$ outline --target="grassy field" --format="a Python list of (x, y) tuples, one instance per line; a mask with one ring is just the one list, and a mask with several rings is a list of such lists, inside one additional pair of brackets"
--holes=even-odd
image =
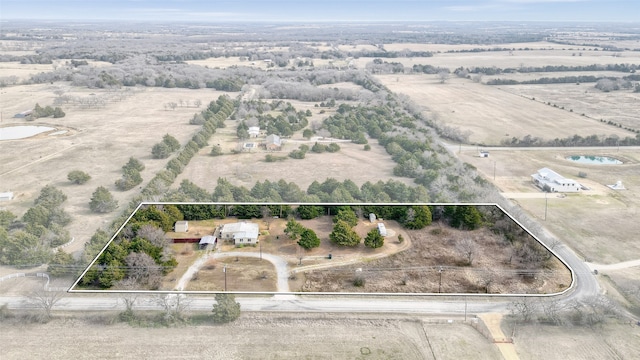
[(521, 138), (528, 135), (545, 139), (564, 138), (577, 134), (584, 136), (595, 134), (616, 134), (621, 137), (636, 135), (631, 132), (604, 124), (597, 120), (581, 116), (577, 111), (571, 112), (501, 90), (504, 88), (478, 84), (466, 79), (452, 78), (444, 84), (440, 83), (435, 75), (382, 75), (377, 77), (392, 91), (405, 94), (427, 111), (430, 117), (448, 125), (473, 132), (469, 138), (470, 142), (491, 145), (499, 144), (502, 140), (514, 137)]
[[(2, 142), (0, 177), (1, 191), (14, 191), (15, 199), (1, 205), (19, 216), (32, 206), (41, 188), (48, 184), (56, 186), (69, 197), (62, 207), (72, 216), (73, 221), (67, 228), (75, 240), (65, 251), (73, 252), (82, 249), (96, 229), (110, 222), (117, 213), (101, 214), (91, 213), (88, 205), (92, 194), (99, 185), (108, 188), (121, 205), (126, 205), (136, 191), (121, 192), (115, 189), (114, 182), (121, 177), (121, 168), (131, 156), (138, 158), (147, 167), (141, 174), (145, 181), (151, 180), (154, 174), (164, 167), (167, 160), (156, 160), (151, 158), (151, 149), (154, 144), (161, 141), (163, 135), (169, 133), (185, 144), (200, 127), (187, 124), (193, 114), (202, 110), (192, 107), (178, 107), (174, 110), (165, 111), (163, 103), (200, 99), (205, 103), (217, 98), (221, 93), (205, 89), (200, 90), (147, 88), (139, 91), (133, 91), (122, 100), (108, 102), (103, 109), (86, 109), (62, 106), (67, 116), (56, 119), (50, 118), (27, 122), (23, 119), (12, 118), (13, 114), (32, 108), (38, 103), (43, 106), (51, 104), (55, 96), (53, 92), (59, 85), (44, 84), (3, 88), (0, 102), (3, 115), (2, 125), (45, 125), (70, 130), (65, 134)], [(67, 173), (75, 169), (87, 172), (93, 178), (84, 185), (74, 185), (67, 180)], [(63, 83), (69, 94), (80, 96), (99, 96), (107, 94), (108, 90), (72, 88)]]
[[(640, 210), (640, 159), (637, 150), (613, 149), (606, 151), (548, 150), (524, 150), (492, 151), (489, 158), (480, 158), (474, 151), (464, 151), (459, 155), (462, 160), (473, 165), (489, 180), (494, 182), (503, 193), (516, 193), (514, 201), (579, 254), (590, 261), (598, 263), (614, 263), (638, 258), (640, 251), (640, 245), (634, 238), (640, 231), (640, 224), (632, 220)], [(562, 197), (550, 193), (547, 200), (547, 220), (544, 222), (545, 197), (527, 198), (519, 193), (541, 194), (540, 190), (534, 186), (529, 176), (542, 167), (548, 167), (568, 178), (574, 178), (591, 189)], [(591, 165), (575, 163), (565, 159), (568, 155), (608, 155), (624, 161), (622, 165)], [(627, 189), (618, 191), (610, 189), (605, 185), (614, 184), (620, 179)], [(587, 173), (587, 178), (583, 179), (577, 176), (580, 171)], [(493, 181), (494, 165), (496, 177)]]
[[(567, 110), (572, 109), (575, 114), (583, 114), (592, 119), (597, 120), (612, 121), (623, 126), (640, 130), (640, 116), (638, 112), (640, 101), (640, 93), (636, 93), (626, 90), (607, 92), (603, 92), (595, 88), (593, 83), (585, 83), (578, 85), (573, 84), (541, 85), (526, 85), (500, 86), (500, 90), (529, 98), (534, 98), (538, 101), (552, 103)], [(595, 134), (613, 134), (614, 128), (609, 127)], [(634, 137), (636, 135), (628, 132), (626, 136)], [(606, 76), (615, 76), (613, 73)]]
[[(92, 324), (89, 320), (61, 319), (42, 325), (8, 326), (0, 322), (0, 329), (2, 333), (3, 359), (21, 359), (28, 348), (30, 358), (66, 359), (72, 356), (76, 358), (168, 358), (193, 359), (206, 357), (213, 359), (433, 359), (500, 359), (500, 353), (495, 346), (470, 326), (459, 322), (448, 324), (446, 320), (399, 317), (384, 317), (344, 314), (250, 314), (244, 314), (235, 322), (224, 326), (204, 324), (187, 327), (163, 328), (139, 328), (122, 324), (104, 325)], [(77, 344), (77, 338), (82, 338), (82, 344)]]
[[(258, 181), (277, 181), (281, 179), (296, 183), (304, 192), (314, 180), (321, 182), (328, 178), (333, 178), (339, 181), (350, 179), (359, 186), (368, 181), (374, 182), (392, 179), (413, 186), (411, 179), (394, 176), (393, 171), (395, 164), (382, 146), (372, 141), (370, 151), (364, 151), (363, 146), (349, 142), (338, 142), (341, 149), (336, 153), (307, 153), (305, 159), (293, 159), (287, 157), (289, 152), (296, 149), (303, 143), (311, 147), (314, 143), (296, 135), (291, 139), (285, 139), (282, 150), (273, 152), (258, 149), (238, 154), (229, 154), (228, 152), (237, 148), (239, 139), (235, 136), (236, 121), (228, 120), (227, 127), (214, 134), (209, 142), (213, 145), (220, 144), (226, 155), (213, 157), (209, 155), (210, 148), (206, 147), (200, 151), (178, 177), (173, 185), (178, 186), (183, 179), (188, 179), (197, 185), (211, 191), (215, 188), (218, 177), (225, 178), (233, 184), (251, 188)], [(264, 157), (268, 154), (285, 157), (284, 161), (266, 162)]]

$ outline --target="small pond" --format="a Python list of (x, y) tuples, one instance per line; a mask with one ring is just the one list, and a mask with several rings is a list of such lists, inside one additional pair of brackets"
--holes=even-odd
[(614, 165), (623, 164), (623, 162), (614, 158), (606, 156), (579, 155), (575, 155), (566, 157), (567, 160), (583, 164), (609, 165)]
[(25, 125), (16, 126), (4, 127), (0, 128), (0, 140), (10, 140), (21, 139), (31, 137), (39, 134), (50, 131), (55, 130), (55, 128), (46, 126), (37, 126)]

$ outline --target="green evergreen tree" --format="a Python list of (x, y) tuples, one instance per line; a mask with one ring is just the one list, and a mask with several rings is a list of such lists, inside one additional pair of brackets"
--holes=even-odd
[(241, 307), (239, 303), (235, 301), (235, 296), (232, 294), (222, 293), (218, 293), (215, 297), (216, 302), (213, 306), (213, 321), (216, 323), (228, 323), (236, 320), (240, 316), (241, 312)]
[(377, 228), (375, 228), (368, 232), (368, 233), (364, 240), (364, 245), (371, 248), (377, 248), (382, 247), (384, 243), (384, 239)]
[(78, 170), (74, 170), (70, 172), (69, 172), (67, 176), (68, 180), (75, 184), (83, 184), (87, 182), (87, 181), (91, 179), (90, 175), (82, 171)]
[(305, 228), (300, 235), (300, 239), (297, 243), (302, 247), (308, 250), (309, 249), (319, 247), (321, 242), (317, 235), (313, 230), (306, 228)]
[(331, 232), (329, 237), (332, 242), (338, 245), (345, 246), (356, 246), (360, 243), (361, 239), (355, 231), (351, 229), (348, 223), (340, 220), (334, 225), (333, 231)]
[(94, 191), (89, 206), (92, 212), (99, 213), (105, 213), (110, 212), (116, 209), (118, 204), (117, 200), (115, 200), (111, 193), (105, 187), (101, 186)]

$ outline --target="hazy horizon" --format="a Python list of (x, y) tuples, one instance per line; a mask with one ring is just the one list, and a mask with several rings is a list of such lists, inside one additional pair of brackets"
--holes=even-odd
[(298, 0), (274, 0), (270, 1), (248, 0), (241, 2), (229, 0), (212, 2), (203, 0), (115, 0), (111, 1), (73, 0), (3, 0), (0, 6), (3, 20), (72, 20), (83, 21), (102, 20), (107, 21), (186, 22), (387, 22), (481, 21), (582, 22), (639, 22), (640, 2), (633, 0), (433, 0), (402, 0), (394, 1), (368, 0), (327, 0), (323, 2)]

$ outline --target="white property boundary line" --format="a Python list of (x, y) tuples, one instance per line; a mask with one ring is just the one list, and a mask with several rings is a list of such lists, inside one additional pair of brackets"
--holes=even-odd
[[(378, 296), (411, 297), (437, 296), (442, 297), (450, 296), (457, 297), (504, 298), (519, 297), (545, 298), (565, 295), (574, 289), (576, 278), (574, 269), (552, 249), (542, 242), (537, 237), (497, 203), (290, 203), (280, 202), (276, 203), (254, 202), (235, 202), (231, 203), (217, 202), (141, 202), (127, 219), (120, 227), (89, 265), (66, 292), (73, 293), (105, 293), (109, 294), (118, 293), (157, 294), (215, 294), (222, 293), (248, 295), (300, 295), (323, 296), (359, 296), (374, 297)], [(163, 290), (88, 290), (74, 289), (82, 278), (140, 208), (149, 205), (220, 205), (224, 206), (249, 205), (271, 206), (278, 205), (345, 206), (495, 206), (519, 226), (548, 251), (552, 254), (571, 272), (571, 284), (564, 290), (556, 293), (536, 294), (522, 294), (518, 293), (502, 294), (468, 293), (379, 293), (357, 292), (279, 292), (205, 291)]]

